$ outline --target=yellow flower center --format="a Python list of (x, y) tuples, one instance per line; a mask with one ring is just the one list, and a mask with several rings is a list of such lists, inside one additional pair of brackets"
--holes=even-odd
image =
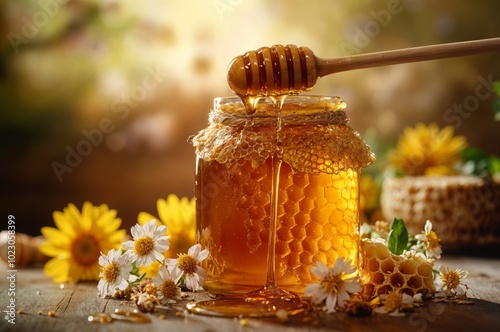
[(320, 283), (323, 288), (329, 293), (335, 294), (339, 292), (343, 287), (343, 281), (342, 276), (341, 274), (331, 275), (333, 274), (328, 274)]
[(73, 259), (80, 265), (88, 267), (92, 265), (97, 264), (100, 254), (100, 247), (98, 241), (92, 235), (87, 234), (76, 237), (71, 244), (70, 250)]
[(444, 285), (446, 286), (450, 289), (456, 289), (460, 283), (460, 275), (455, 271), (448, 271), (440, 276), (443, 281)]
[(434, 231), (430, 231), (430, 232), (426, 234), (426, 238), (428, 245), (429, 248), (432, 249), (438, 248), (440, 246), (439, 242), (441, 241), (437, 235)]
[(391, 312), (399, 308), (400, 305), (403, 297), (402, 294), (395, 292), (389, 292), (384, 304), (384, 308), (385, 308), (387, 312)]
[(102, 275), (105, 281), (109, 283), (114, 283), (116, 280), (120, 272), (119, 267), (115, 264), (117, 263), (112, 262), (104, 267), (102, 271)]
[(154, 239), (148, 236), (146, 236), (135, 240), (134, 245), (134, 249), (136, 253), (140, 256), (145, 256), (151, 253), (154, 249), (155, 243)]
[(177, 264), (178, 267), (187, 274), (193, 274), (196, 272), (197, 268), (196, 259), (192, 256), (188, 254), (181, 254), (178, 259)]
[(161, 288), (161, 292), (165, 298), (173, 298), (177, 296), (178, 294), (178, 289), (176, 283), (172, 280), (167, 280), (162, 284)]

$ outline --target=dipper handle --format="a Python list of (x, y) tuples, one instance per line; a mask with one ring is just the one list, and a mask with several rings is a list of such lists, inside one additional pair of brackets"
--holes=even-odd
[(489, 52), (500, 51), (500, 38), (486, 39), (426, 46), (356, 55), (330, 59), (317, 58), (309, 48), (292, 45), (275, 45), (271, 47), (263, 47), (234, 58), (229, 67), (227, 78), (229, 86), (236, 94), (243, 96), (296, 94), (312, 89), (318, 78), (334, 73), (350, 70), (389, 65), (463, 56)]

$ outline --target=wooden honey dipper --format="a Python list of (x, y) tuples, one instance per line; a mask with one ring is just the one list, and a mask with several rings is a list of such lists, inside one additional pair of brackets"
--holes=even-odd
[(229, 67), (227, 78), (230, 88), (237, 94), (241, 96), (297, 94), (311, 89), (315, 84), (318, 78), (330, 74), (349, 70), (446, 58), (456, 57), (496, 51), (500, 51), (500, 38), (487, 39), (427, 46), (340, 57), (332, 59), (324, 59), (316, 57), (308, 47), (298, 47), (294, 45), (275, 45), (271, 47), (264, 47), (246, 53), (233, 59)]

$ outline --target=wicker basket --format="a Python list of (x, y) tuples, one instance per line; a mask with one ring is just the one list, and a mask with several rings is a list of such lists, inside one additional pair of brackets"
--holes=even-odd
[(407, 177), (386, 179), (383, 184), (381, 198), (381, 205), (385, 218), (389, 221), (396, 217), (402, 217), (410, 233), (417, 234), (423, 231), (426, 220), (430, 220), (433, 225), (433, 229), (441, 239), (444, 247), (457, 249), (463, 246), (473, 246), (500, 245), (500, 181), (487, 181), (477, 177), (469, 176), (442, 176), (440, 177)]

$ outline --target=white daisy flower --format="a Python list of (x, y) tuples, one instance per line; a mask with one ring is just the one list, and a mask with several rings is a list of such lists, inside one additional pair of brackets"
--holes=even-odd
[(442, 251), (441, 246), (439, 242), (441, 241), (437, 235), (432, 229), (432, 224), (428, 219), (424, 227), (424, 232), (415, 236), (415, 237), (419, 242), (423, 243), (425, 248), (427, 257), (432, 258), (440, 259)]
[(439, 275), (436, 281), (436, 289), (444, 295), (448, 296), (456, 294), (457, 295), (464, 295), (467, 290), (467, 286), (462, 283), (462, 279), (466, 278), (469, 272), (457, 268), (452, 272), (448, 267), (441, 265), (439, 268)]
[(364, 222), (364, 223), (360, 225), (360, 236), (364, 238), (371, 238), (372, 228), (368, 223)]
[(305, 289), (305, 295), (310, 296), (313, 303), (317, 305), (321, 304), (326, 300), (326, 304), (323, 308), (323, 310), (327, 310), (328, 314), (336, 311), (336, 306), (343, 307), (345, 301), (350, 299), (350, 293), (354, 293), (361, 290), (361, 286), (359, 285), (357, 276), (352, 276), (356, 271), (355, 267), (351, 265), (351, 261), (345, 261), (343, 257), (339, 257), (335, 262), (333, 268), (330, 268), (321, 262), (317, 262), (316, 266), (311, 267), (311, 272), (319, 278), (319, 282), (307, 285)]
[(132, 267), (132, 262), (131, 257), (127, 254), (122, 254), (121, 250), (110, 249), (107, 255), (101, 254), (99, 258), (99, 264), (101, 267), (101, 271), (99, 277), (101, 278), (97, 286), (100, 296), (105, 297), (108, 295), (113, 296), (117, 290), (124, 290), (129, 286), (129, 282), (135, 281), (137, 277), (130, 274)]
[(157, 260), (162, 262), (165, 258), (163, 254), (169, 247), (169, 240), (170, 236), (166, 236), (167, 227), (163, 225), (157, 227), (157, 223), (155, 219), (153, 219), (141, 226), (137, 224), (131, 228), (131, 233), (133, 237), (133, 240), (127, 241), (121, 246), (129, 250), (131, 256), (136, 262), (137, 267), (145, 266), (145, 268)]
[(209, 252), (207, 249), (201, 250), (201, 244), (196, 244), (188, 249), (188, 254), (180, 254), (177, 259), (166, 259), (164, 263), (172, 268), (177, 267), (181, 271), (184, 278), (184, 283), (189, 290), (196, 291), (201, 290), (207, 276), (206, 271), (201, 267), (197, 265), (209, 256)]
[(170, 270), (165, 266), (161, 266), (158, 273), (158, 277), (153, 278), (153, 283), (160, 292), (159, 299), (163, 299), (165, 303), (176, 298), (180, 295), (180, 289), (177, 284), (182, 276), (182, 271), (175, 266)]

